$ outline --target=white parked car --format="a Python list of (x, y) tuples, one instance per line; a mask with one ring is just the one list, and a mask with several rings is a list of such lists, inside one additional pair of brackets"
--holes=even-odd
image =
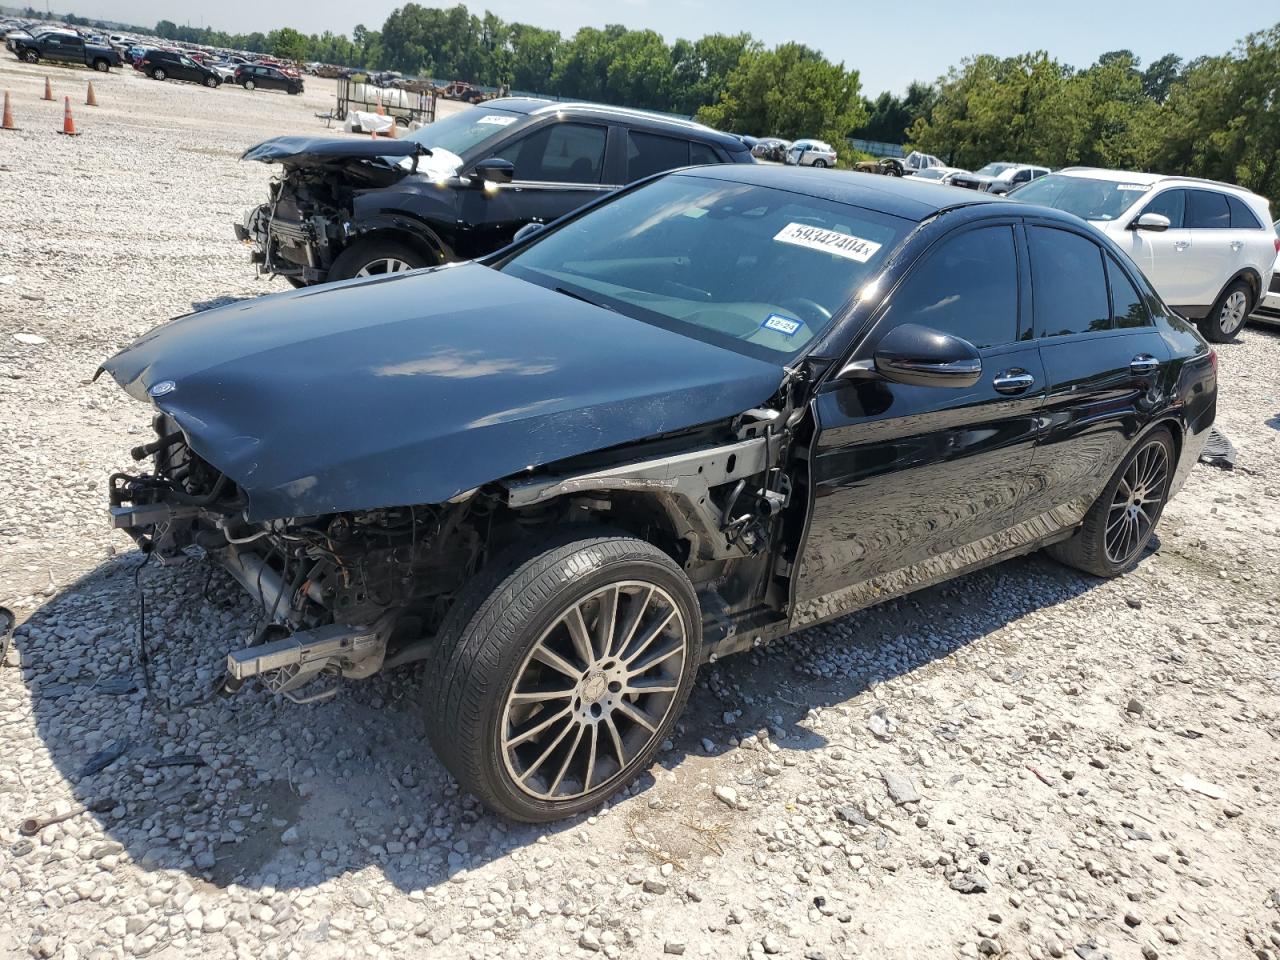
[(1023, 185), (1044, 176), (1050, 172), (1047, 167), (1018, 163), (994, 162), (986, 165), (975, 172), (955, 175), (950, 182), (952, 185), (973, 189), (998, 195), (1006, 194)]
[(789, 165), (807, 165), (820, 168), (825, 167), (835, 167), (837, 160), (836, 151), (828, 144), (822, 141), (810, 139), (802, 139), (794, 142), (785, 155), (785, 163)]
[(1261, 296), (1255, 308), (1252, 319), (1271, 324), (1280, 324), (1280, 219), (1272, 225), (1277, 236), (1277, 259), (1270, 278), (1268, 288)]
[(1066, 168), (1015, 191), (1014, 199), (1073, 212), (1112, 238), (1140, 266), (1163, 299), (1177, 312), (1197, 322), (1206, 338), (1215, 342), (1230, 341), (1259, 303), (1270, 284), (1280, 246), (1280, 239), (1274, 229), (1268, 200), (1241, 187), (1215, 181), (1090, 168)]
[(945, 166), (937, 156), (923, 154), (917, 151), (912, 151), (901, 161), (902, 175), (916, 175), (926, 170), (943, 168)]
[(966, 174), (970, 172), (959, 168), (944, 166), (934, 166), (918, 171), (913, 176), (913, 180), (926, 181), (945, 184), (949, 184), (953, 176), (959, 174)]

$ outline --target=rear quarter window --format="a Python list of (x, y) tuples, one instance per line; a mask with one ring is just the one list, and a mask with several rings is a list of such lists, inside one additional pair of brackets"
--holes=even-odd
[(1187, 196), (1184, 226), (1194, 229), (1225, 229), (1231, 227), (1231, 217), (1226, 195), (1206, 190), (1188, 190)]
[(1262, 224), (1245, 203), (1238, 197), (1227, 195), (1227, 199), (1230, 215), (1230, 226), (1234, 229), (1263, 229)]

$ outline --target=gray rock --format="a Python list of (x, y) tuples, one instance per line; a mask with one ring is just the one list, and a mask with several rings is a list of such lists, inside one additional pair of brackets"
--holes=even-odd
[(891, 771), (881, 770), (881, 776), (890, 799), (899, 806), (909, 803), (919, 802), (922, 798), (909, 778)]
[(950, 888), (963, 894), (972, 894), (988, 892), (990, 885), (987, 877), (981, 870), (973, 870), (966, 873), (955, 875), (950, 884)]

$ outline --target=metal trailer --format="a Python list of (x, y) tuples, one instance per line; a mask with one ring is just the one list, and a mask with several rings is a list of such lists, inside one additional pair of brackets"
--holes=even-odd
[(407, 126), (412, 123), (427, 124), (435, 121), (437, 94), (435, 88), (427, 81), (397, 81), (395, 86), (378, 86), (371, 82), (367, 74), (354, 74), (337, 78), (337, 108), (332, 118), (340, 122), (345, 121), (351, 111), (376, 113), (380, 105), (386, 114), (394, 117), (398, 125)]

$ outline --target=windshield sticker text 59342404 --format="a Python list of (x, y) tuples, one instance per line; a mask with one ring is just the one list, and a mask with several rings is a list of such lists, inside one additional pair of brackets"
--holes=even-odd
[(775, 241), (791, 244), (835, 255), (861, 263), (867, 262), (880, 249), (881, 244), (844, 233), (825, 229), (806, 224), (792, 222), (788, 224), (773, 237)]

